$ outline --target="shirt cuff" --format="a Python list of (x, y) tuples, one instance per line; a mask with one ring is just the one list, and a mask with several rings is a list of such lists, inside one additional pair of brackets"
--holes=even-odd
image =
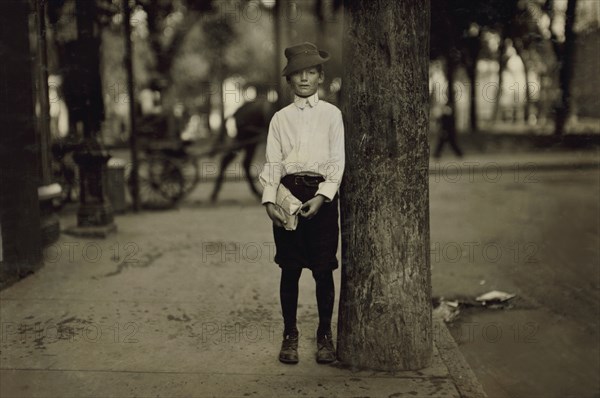
[(276, 203), (277, 187), (275, 187), (271, 185), (266, 185), (263, 192), (262, 197), (262, 202), (261, 202), (263, 205), (270, 202), (271, 203)]
[(321, 194), (326, 198), (324, 202), (331, 202), (335, 196), (337, 192), (338, 188), (337, 184), (333, 182), (329, 182), (325, 181), (326, 182), (321, 182), (317, 191), (314, 196)]

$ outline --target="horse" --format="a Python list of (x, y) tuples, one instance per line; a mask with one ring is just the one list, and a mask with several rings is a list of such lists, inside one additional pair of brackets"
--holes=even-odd
[[(225, 172), (229, 164), (233, 161), (240, 151), (245, 152), (242, 164), (244, 169), (245, 177), (250, 187), (251, 191), (257, 198), (261, 199), (261, 193), (257, 189), (250, 173), (251, 162), (258, 145), (266, 140), (270, 120), (274, 112), (274, 106), (265, 99), (258, 99), (244, 104), (228, 119), (233, 118), (237, 129), (237, 133), (233, 140), (232, 146), (228, 148), (221, 160), (219, 174), (217, 178), (210, 198), (213, 203), (217, 200), (224, 178)], [(226, 131), (223, 126), (211, 153), (214, 155), (218, 146), (222, 143), (225, 137)]]

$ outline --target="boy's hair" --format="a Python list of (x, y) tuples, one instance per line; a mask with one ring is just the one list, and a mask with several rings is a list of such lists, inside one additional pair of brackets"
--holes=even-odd
[[(311, 68), (313, 67), (316, 68), (319, 73), (323, 73), (323, 65), (321, 64), (319, 64), (314, 66), (308, 67)], [(286, 78), (287, 83), (290, 83), (291, 80), (290, 75), (287, 75)]]

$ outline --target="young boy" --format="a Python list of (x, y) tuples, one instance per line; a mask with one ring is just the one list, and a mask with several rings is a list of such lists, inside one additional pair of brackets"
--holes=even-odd
[[(336, 107), (318, 98), (318, 87), (324, 80), (322, 64), (330, 58), (327, 52), (318, 50), (314, 44), (306, 42), (285, 49), (287, 61), (283, 74), (295, 94), (294, 102), (275, 114), (270, 123), (267, 141), (265, 166), (260, 175), (260, 181), (264, 188), (262, 201), (272, 222), (276, 251), (275, 261), (281, 269), (280, 296), (284, 327), (283, 340), (279, 358), (282, 363), (298, 363), (298, 331), (296, 325), (296, 318), (298, 298), (298, 282), (303, 268), (311, 269), (316, 285), (316, 294), (319, 318), (316, 359), (318, 363), (330, 363), (337, 359), (332, 339), (331, 324), (335, 294), (332, 271), (338, 267), (336, 255), (338, 243), (338, 192), (344, 169), (344, 132), (341, 111)], [(277, 188), (281, 182), (293, 195), (303, 203), (296, 229), (292, 231), (284, 229), (285, 220), (275, 206)]]

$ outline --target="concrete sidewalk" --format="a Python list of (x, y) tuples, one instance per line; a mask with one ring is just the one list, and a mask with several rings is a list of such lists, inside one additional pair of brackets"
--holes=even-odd
[[(0, 292), (1, 343), (0, 360), (0, 397), (134, 397), (268, 396), (481, 397), (484, 393), (456, 346), (444, 324), (436, 320), (434, 324), (434, 356), (432, 367), (419, 371), (389, 373), (348, 369), (338, 364), (318, 366), (314, 359), (316, 348), (314, 333), (318, 321), (313, 282), (309, 272), (302, 273), (298, 317), (301, 333), (298, 366), (283, 365), (277, 361), (282, 329), (278, 295), (279, 270), (272, 260), (274, 251), (270, 226), (261, 206), (231, 204), (216, 206), (187, 206), (167, 212), (122, 215), (117, 218), (118, 232), (105, 240), (96, 241), (64, 236), (45, 251), (46, 265), (37, 273)], [(76, 221), (73, 215), (61, 222), (63, 229)], [(339, 291), (340, 271), (335, 271), (336, 285)], [(230, 184), (246, 191), (244, 184)]]

